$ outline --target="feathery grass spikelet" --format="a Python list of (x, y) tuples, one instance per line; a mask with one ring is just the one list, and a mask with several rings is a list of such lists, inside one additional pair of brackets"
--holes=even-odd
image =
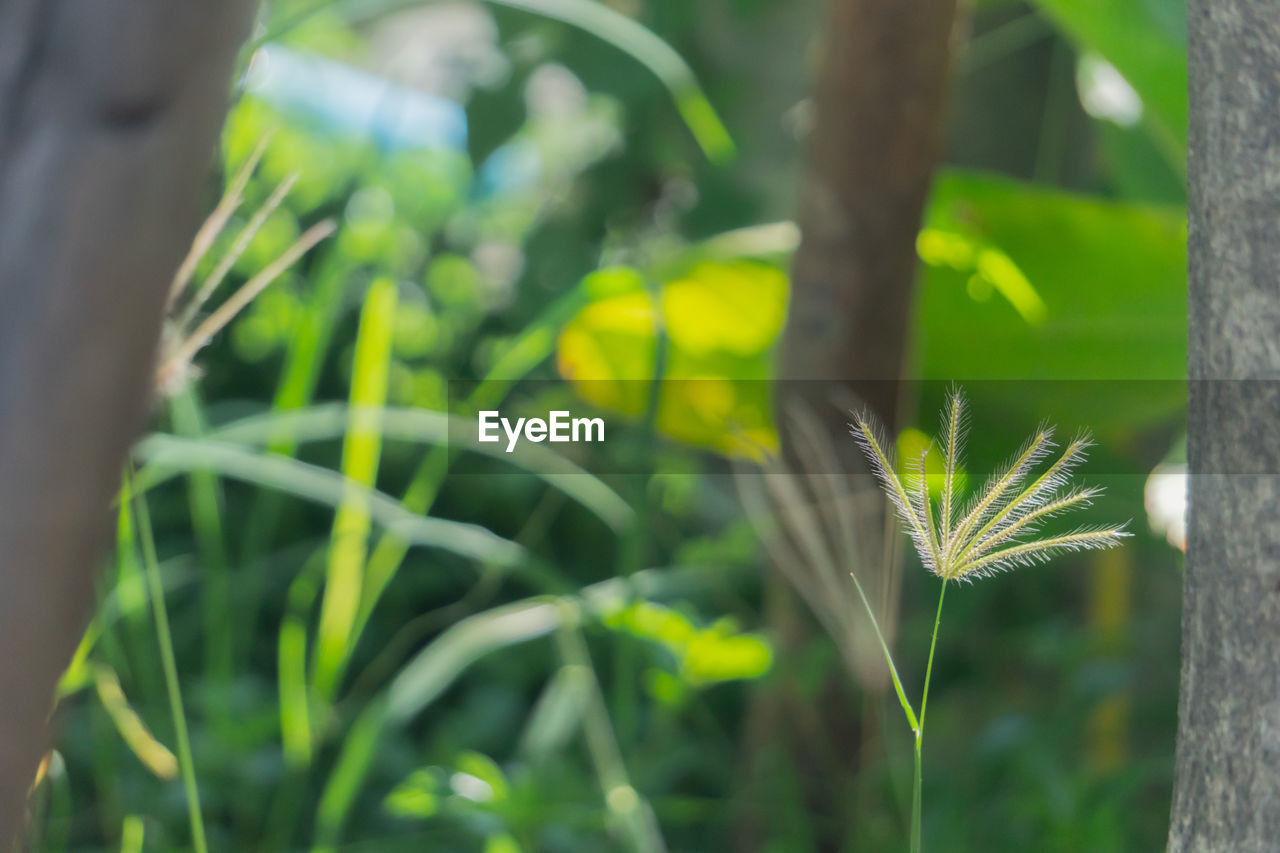
[(967, 434), (967, 409), (963, 395), (958, 387), (953, 387), (949, 393), (945, 409), (943, 428), (944, 444), (944, 475), (941, 499), (941, 535), (944, 541), (950, 535), (954, 521), (954, 508), (957, 471), (963, 451), (964, 438)]
[(245, 188), (265, 153), (270, 138), (269, 134), (258, 145), (230, 182), (226, 192), (198, 232), (192, 246), (171, 283), (159, 365), (154, 380), (155, 388), (166, 395), (176, 393), (196, 372), (193, 361), (198, 352), (254, 299), (319, 243), (337, 230), (337, 222), (326, 220), (310, 227), (277, 257), (247, 280), (221, 305), (201, 321), (199, 315), (202, 308), (223, 282), (256, 236), (284, 202), (299, 176), (297, 172), (285, 178), (254, 213), (206, 278), (191, 292), (192, 279), (199, 264), (222, 234), (243, 202)]
[(1092, 442), (1087, 432), (1074, 437), (1054, 462), (1027, 483), (1028, 478), (1057, 447), (1052, 426), (1044, 425), (975, 493), (956, 520), (957, 472), (967, 430), (966, 400), (957, 387), (949, 393), (943, 413), (942, 445), (944, 476), (936, 516), (925, 473), (926, 450), (909, 463), (905, 485), (896, 472), (884, 441), (866, 414), (855, 414), (851, 432), (861, 445), (874, 472), (908, 532), (926, 568), (946, 580), (971, 580), (1016, 567), (1041, 563), (1065, 552), (1104, 549), (1116, 546), (1129, 535), (1125, 525), (1080, 528), (1061, 535), (1033, 539), (1043, 522), (1062, 513), (1090, 505), (1102, 491), (1099, 487), (1070, 487), (1071, 472), (1085, 459)]
[(912, 500), (894, 469), (893, 459), (885, 449), (886, 444), (878, 434), (876, 429), (868, 417), (856, 416), (851, 432), (862, 446), (874, 473), (882, 484), (900, 519), (905, 525), (927, 569), (940, 574), (941, 566), (933, 559), (933, 548), (926, 530), (924, 517), (916, 511)]

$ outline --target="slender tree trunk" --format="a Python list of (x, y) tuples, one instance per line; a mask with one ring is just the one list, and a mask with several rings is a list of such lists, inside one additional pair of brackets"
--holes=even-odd
[(232, 64), (252, 13), (252, 0), (0, 0), (0, 848), (20, 832), (24, 800), (47, 742), (53, 689), (83, 629), (98, 560), (109, 531), (110, 503), (128, 446), (142, 423), (168, 282), (195, 229), (202, 184), (225, 109)]
[(824, 385), (839, 384), (856, 392), (886, 423), (894, 420), (905, 352), (916, 260), (915, 246), (922, 210), (941, 149), (956, 0), (832, 0), (825, 27), (813, 99), (808, 173), (802, 187), (799, 221), (803, 241), (793, 261), (791, 303), (782, 353), (781, 375), (788, 381), (812, 382), (818, 394)]
[(1188, 550), (1184, 590), (1182, 678), (1176, 772), (1169, 851), (1274, 851), (1280, 848), (1280, 519), (1280, 346), (1280, 98), (1280, 7), (1270, 0), (1191, 0), (1189, 8), (1191, 123), (1189, 153), (1190, 228), (1188, 453), (1191, 471)]
[[(856, 448), (846, 432), (850, 396), (872, 409), (887, 425), (896, 421), (917, 262), (915, 244), (930, 183), (940, 155), (957, 0), (831, 0), (820, 38), (817, 73), (811, 100), (808, 163), (800, 197), (801, 244), (793, 260), (789, 317), (781, 349), (777, 406), (786, 455), (793, 461), (787, 427), (788, 411), (794, 406), (808, 406), (833, 433), (833, 447), (848, 453), (819, 475), (860, 469)], [(860, 765), (867, 732), (858, 725), (863, 708), (840, 668), (817, 702), (785, 684), (776, 692), (759, 695), (752, 707), (748, 736), (754, 761), (752, 800), (766, 799), (779, 762), (801, 777), (818, 849), (842, 849), (849, 820), (849, 768)], [(775, 577), (768, 596), (770, 615), (787, 653), (799, 654), (811, 638), (810, 622), (797, 618), (795, 596)], [(754, 809), (739, 826), (739, 849), (759, 849), (769, 835), (766, 810)], [(896, 598), (896, 583), (886, 576), (879, 587)], [(882, 543), (864, 543), (867, 554), (882, 555)], [(873, 519), (863, 527), (878, 532), (883, 526)]]

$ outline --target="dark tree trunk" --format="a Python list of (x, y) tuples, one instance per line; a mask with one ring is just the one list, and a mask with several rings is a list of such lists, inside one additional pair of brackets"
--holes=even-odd
[(887, 423), (894, 420), (905, 351), (916, 264), (915, 244), (923, 207), (940, 152), (956, 5), (955, 0), (833, 0), (825, 26), (818, 74), (813, 95), (808, 172), (802, 188), (799, 218), (802, 242), (793, 262), (791, 304), (782, 352), (781, 376), (788, 380), (841, 385), (853, 391)]
[[(830, 470), (806, 472), (822, 475), (860, 469), (858, 452), (846, 429), (850, 401), (869, 407), (887, 425), (896, 421), (917, 262), (915, 246), (927, 193), (940, 154), (956, 7), (956, 0), (832, 0), (821, 32), (816, 77), (811, 101), (808, 162), (800, 197), (801, 242), (793, 261), (789, 316), (781, 349), (777, 409), (788, 466), (798, 465), (787, 423), (797, 406), (815, 414), (831, 434)], [(800, 775), (818, 849), (842, 850), (850, 821), (849, 770), (862, 762), (861, 747), (870, 734), (858, 724), (872, 719), (848, 684), (848, 671), (837, 669), (816, 703), (784, 679), (778, 691), (758, 696), (752, 707), (748, 738), (754, 766), (752, 800), (764, 799), (779, 766)], [(796, 597), (775, 577), (768, 592), (769, 616), (786, 654), (799, 654), (812, 637), (809, 621), (798, 618)], [(739, 848), (758, 849), (767, 838), (767, 809), (753, 809), (739, 827)], [(883, 542), (858, 543), (877, 564), (862, 571), (884, 575), (867, 583), (896, 599), (892, 567), (880, 565)], [(877, 534), (883, 525), (873, 520), (862, 527)], [(850, 589), (849, 607), (859, 607)]]
[(1280, 519), (1280, 346), (1280, 111), (1280, 7), (1270, 0), (1193, 0), (1189, 5), (1191, 123), (1189, 153), (1190, 228), (1188, 453), (1191, 470), (1188, 550), (1184, 590), (1182, 678), (1176, 772), (1169, 851), (1274, 851), (1280, 848)]
[(0, 848), (20, 832), (24, 800), (48, 740), (47, 725), (54, 687), (83, 629), (100, 552), (109, 533), (110, 505), (128, 446), (142, 423), (168, 283), (195, 230), (202, 184), (225, 109), (232, 65), (252, 13), (252, 0), (104, 0), (76, 3), (59, 0), (0, 0)]

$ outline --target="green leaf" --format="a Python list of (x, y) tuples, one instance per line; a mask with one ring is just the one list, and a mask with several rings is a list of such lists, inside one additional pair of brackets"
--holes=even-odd
[(439, 784), (434, 773), (430, 769), (423, 768), (414, 771), (394, 788), (384, 799), (383, 806), (388, 813), (398, 817), (424, 819), (434, 816), (440, 809)]
[(380, 277), (369, 286), (362, 308), (356, 340), (349, 399), (352, 415), (343, 438), (341, 472), (350, 482), (363, 488), (349, 490), (340, 501), (334, 517), (312, 673), (312, 685), (320, 695), (329, 696), (336, 688), (357, 637), (354, 633), (372, 524), (366, 493), (375, 487), (382, 449), (380, 409), (385, 404), (398, 292), (396, 282)]
[(1131, 424), (1175, 413), (1185, 396), (1186, 334), (1186, 233), (1183, 209), (1108, 202), (976, 173), (950, 172), (938, 179), (918, 246), (924, 263), (916, 317), (915, 363), (923, 379), (1017, 380), (1018, 409), (1039, 417), (1094, 424), (1099, 430), (1122, 419)]
[(672, 655), (683, 678), (692, 685), (701, 686), (723, 681), (759, 678), (770, 669), (772, 662), (772, 649), (766, 640), (756, 635), (739, 633), (731, 623), (723, 620), (705, 628), (698, 627), (685, 615), (677, 610), (647, 601), (638, 601), (603, 615), (603, 622), (612, 628), (661, 645)]
[(455, 770), (483, 783), (484, 788), (478, 789), (484, 792), (479, 801), (490, 803), (500, 803), (509, 797), (509, 788), (505, 774), (494, 760), (484, 754), (474, 751), (464, 751), (456, 759)]
[[(581, 397), (599, 406), (633, 416), (644, 415), (655, 401), (654, 424), (668, 437), (731, 455), (775, 446), (776, 440), (771, 418), (768, 381), (772, 376), (772, 351), (785, 319), (788, 289), (786, 275), (774, 267), (746, 260), (728, 263), (698, 262), (686, 273), (659, 286), (656, 300), (637, 270), (602, 270), (589, 277), (583, 288), (595, 297), (561, 330), (556, 358), (560, 371)], [(661, 367), (662, 385), (655, 399), (650, 382)]]
[(1144, 104), (1144, 122), (1161, 148), (1171, 159), (1180, 164), (1185, 155), (1188, 119), (1185, 11), (1181, 0), (1039, 0), (1039, 5), (1080, 48), (1095, 51), (1113, 65), (1137, 91)]
[(521, 853), (522, 849), (517, 841), (511, 835), (504, 833), (499, 833), (488, 837), (485, 844), (484, 853)]

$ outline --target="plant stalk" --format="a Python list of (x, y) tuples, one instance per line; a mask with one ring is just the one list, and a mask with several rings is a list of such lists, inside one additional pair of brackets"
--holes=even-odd
[(185, 716), (174, 649), (154, 538), (145, 498), (134, 494), (131, 476), (126, 472), (122, 491), (121, 502), (132, 501), (143, 559), (148, 591), (156, 630), (157, 642), (175, 736), (180, 770), (188, 812), (192, 846), (195, 853), (207, 853), (208, 849), (203, 820), (191, 746)]
[(940, 591), (922, 693), (918, 727), (915, 731), (912, 812), (910, 836), (910, 853), (921, 853), (922, 817), (922, 748), (926, 719), (928, 694), (941, 615), (947, 582), (943, 580)]
[(910, 853), (921, 853), (922, 847), (921, 839), (922, 829), (922, 732), (917, 732), (914, 739), (913, 789), (912, 798), (912, 813), (910, 831)]

